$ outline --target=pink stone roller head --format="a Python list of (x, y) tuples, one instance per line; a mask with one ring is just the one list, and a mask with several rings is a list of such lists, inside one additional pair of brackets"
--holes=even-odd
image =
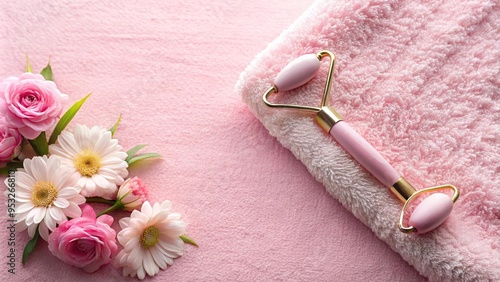
[[(459, 198), (459, 191), (455, 186), (447, 184), (423, 189), (418, 191), (405, 180), (367, 141), (351, 128), (333, 108), (327, 105), (335, 63), (335, 57), (331, 52), (322, 51), (317, 54), (309, 54), (301, 56), (290, 63), (277, 75), (273, 86), (269, 88), (263, 96), (264, 103), (269, 107), (293, 109), (312, 112), (316, 113), (315, 119), (319, 126), (332, 136), (346, 151), (377, 179), (394, 193), (404, 204), (400, 216), (399, 227), (402, 232), (415, 232), (421, 234), (431, 231), (443, 223), (452, 211), (453, 203)], [(330, 57), (330, 65), (320, 107), (271, 103), (268, 99), (271, 94), (281, 91), (288, 91), (302, 86), (315, 77), (320, 67), (320, 61), (325, 57)], [(405, 226), (403, 222), (406, 209), (413, 200), (424, 193), (449, 189), (454, 191), (452, 198), (442, 193), (433, 193), (423, 200), (412, 213), (409, 219), (409, 226)]]

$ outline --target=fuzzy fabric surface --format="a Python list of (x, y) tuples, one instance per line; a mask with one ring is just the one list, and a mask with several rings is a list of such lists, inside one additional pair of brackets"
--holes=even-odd
[[(93, 92), (69, 126), (77, 124), (110, 128), (120, 113), (124, 115), (115, 135), (125, 150), (139, 144), (149, 144), (145, 151), (159, 152), (164, 158), (131, 168), (129, 176), (139, 176), (149, 189), (149, 199), (154, 202), (169, 199), (172, 203), (172, 211), (180, 212), (187, 225), (187, 234), (196, 240), (200, 247), (187, 246), (183, 255), (173, 265), (147, 281), (427, 281), (420, 274), (331, 196), (295, 157), (272, 137), (236, 94), (234, 87), (238, 77), (255, 55), (292, 23), (312, 4), (312, 0), (269, 1), (265, 0), (239, 1), (169, 0), (115, 1), (83, 0), (71, 1), (49, 0), (21, 0), (17, 1), (0, 1), (0, 79), (23, 72), (27, 52), (35, 71), (41, 71), (50, 57), (55, 82), (63, 93), (68, 94), (70, 101), (65, 107)], [(120, 270), (109, 265), (90, 275), (52, 256), (44, 242), (39, 244), (25, 266), (21, 264), (22, 251), (28, 239), (27, 232), (15, 232), (16, 274), (9, 274), (6, 256), (11, 254), (6, 240), (11, 236), (8, 226), (4, 194), (0, 192), (0, 278), (6, 281), (139, 281), (134, 278), (123, 278)], [(116, 211), (114, 227), (119, 232), (117, 221), (128, 213)], [(104, 205), (93, 205), (100, 212)], [(359, 129), (363, 124), (351, 123)]]
[[(331, 1), (319, 0), (279, 37), (254, 59), (241, 76), (237, 89), (256, 116), (276, 139), (292, 152), (325, 187), (327, 191), (423, 275), (434, 281), (500, 281), (500, 91), (500, 58), (499, 9), (497, 0), (404, 1), (352, 0)], [(456, 185), (462, 193), (447, 221), (435, 231), (422, 235), (400, 233), (396, 225), (402, 205), (388, 190), (358, 164), (328, 135), (319, 128), (310, 116), (291, 111), (267, 108), (262, 101), (262, 95), (271, 85), (278, 72), (288, 63), (303, 54), (315, 53), (327, 49), (337, 55), (337, 64), (330, 103), (350, 125), (369, 141), (417, 189), (448, 183)], [(303, 87), (273, 96), (273, 101), (315, 106), (320, 104), (328, 64), (323, 62), (319, 75)]]

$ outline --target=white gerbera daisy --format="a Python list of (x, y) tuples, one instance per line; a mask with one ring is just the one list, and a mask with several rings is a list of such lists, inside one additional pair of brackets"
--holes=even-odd
[(111, 131), (95, 126), (89, 129), (86, 125), (76, 125), (73, 132), (67, 131), (62, 131), (57, 140), (57, 143), (49, 146), (49, 152), (53, 155), (61, 156), (63, 164), (73, 168), (74, 173), (79, 176), (78, 185), (82, 187), (81, 195), (88, 197), (97, 196), (109, 199), (113, 199), (116, 196), (117, 186), (123, 183), (125, 178), (128, 174), (127, 169), (128, 165), (125, 161), (127, 155), (118, 144), (118, 139), (112, 139)]
[(180, 213), (170, 213), (171, 204), (168, 200), (160, 204), (156, 202), (153, 207), (147, 200), (142, 206), (141, 211), (134, 210), (130, 217), (122, 218), (119, 223), (122, 229), (117, 236), (119, 242), (124, 248), (117, 256), (115, 260), (115, 266), (119, 267), (123, 267), (123, 275), (144, 279), (146, 275), (153, 276), (159, 273), (160, 269), (166, 269), (167, 265), (173, 265), (173, 259), (183, 255), (184, 242), (178, 237), (184, 234), (186, 225), (180, 218)]
[(60, 159), (56, 156), (48, 157), (44, 156), (31, 159), (25, 159), (23, 163), (24, 169), (20, 169), (15, 172), (16, 201), (15, 219), (20, 232), (28, 227), (29, 236), (33, 237), (38, 226), (39, 233), (42, 238), (47, 241), (49, 232), (56, 228), (56, 224), (60, 224), (68, 218), (66, 217), (76, 218), (81, 216), (81, 210), (79, 205), (85, 203), (85, 199), (80, 193), (80, 187), (75, 187), (78, 179), (74, 177), (72, 171), (66, 167), (61, 165)]

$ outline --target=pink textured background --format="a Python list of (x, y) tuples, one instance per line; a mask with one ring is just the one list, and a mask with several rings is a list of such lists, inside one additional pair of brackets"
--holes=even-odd
[[(240, 73), (256, 54), (263, 49), (304, 11), (313, 1), (230, 1), (223, 3), (191, 0), (187, 1), (139, 1), (111, 4), (100, 1), (5, 1), (0, 3), (0, 78), (23, 72), (25, 52), (29, 53), (34, 69), (41, 70), (50, 55), (56, 81), (63, 92), (69, 94), (72, 103), (89, 92), (94, 92), (74, 122), (110, 127), (121, 112), (124, 116), (116, 137), (126, 149), (141, 143), (149, 144), (149, 150), (159, 152), (165, 159), (132, 170), (130, 175), (139, 175), (149, 187), (151, 200), (171, 199), (175, 211), (181, 212), (188, 225), (188, 234), (197, 240), (201, 248), (187, 247), (184, 257), (175, 261), (174, 265), (151, 280), (158, 281), (263, 281), (268, 280), (295, 281), (419, 281), (426, 280), (332, 198), (295, 157), (272, 137), (235, 94), (234, 87)], [(48, 253), (45, 243), (37, 249), (26, 268), (18, 264), (16, 276), (8, 274), (4, 259), (0, 260), (0, 276), (16, 281), (32, 280), (51, 281), (56, 275), (59, 281), (87, 281), (122, 281), (121, 272), (110, 266), (92, 275), (88, 275), (59, 261)], [(6, 244), (7, 230), (1, 227), (0, 235), (1, 257), (7, 254)], [(17, 236), (19, 261), (27, 238), (25, 233)]]

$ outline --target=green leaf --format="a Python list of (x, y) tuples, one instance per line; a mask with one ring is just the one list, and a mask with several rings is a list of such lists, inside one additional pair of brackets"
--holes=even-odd
[(3, 175), (8, 176), (10, 171), (15, 171), (19, 168), (22, 168), (23, 166), (23, 162), (21, 161), (12, 161), (8, 163), (4, 167), (0, 168), (0, 175)]
[(45, 80), (49, 80), (52, 81), (53, 79), (53, 75), (50, 63), (50, 58), (49, 61), (47, 65), (40, 73), (45, 79)]
[(71, 106), (61, 118), (57, 124), (55, 128), (50, 137), (48, 144), (54, 144), (56, 141), (59, 135), (66, 127), (70, 122), (79, 110), (86, 100), (91, 94), (90, 92), (89, 94)]
[(120, 114), (118, 119), (116, 123), (114, 125), (109, 131), (111, 131), (112, 137), (114, 137), (114, 135), (117, 129), (122, 117), (122, 114)]
[(140, 145), (138, 145), (130, 149), (125, 153), (127, 153), (127, 157), (125, 161), (128, 163), (131, 158), (133, 158), (138, 151), (147, 146), (148, 145), (142, 144)]
[(89, 203), (89, 202), (102, 203), (110, 205), (113, 205), (117, 202), (114, 200), (109, 200), (99, 197), (86, 197), (86, 202)]
[(182, 239), (182, 241), (185, 243), (193, 245), (197, 247), (199, 247), (199, 245), (191, 238), (186, 235), (180, 235), (182, 236), (178, 236)]
[(48, 145), (45, 132), (41, 132), (36, 138), (32, 140), (28, 140), (37, 155), (40, 156), (47, 155), (48, 153)]
[(26, 72), (28, 72), (32, 73), (33, 71), (32, 67), (29, 60), (28, 54), (26, 52)]
[(156, 153), (146, 153), (144, 154), (138, 155), (131, 158), (127, 161), (127, 162), (129, 166), (139, 161), (151, 158), (157, 158), (162, 156)]
[(35, 249), (38, 239), (39, 235), (38, 226), (33, 237), (30, 241), (29, 241), (25, 247), (24, 252), (23, 250), (22, 263), (23, 265), (26, 264), (28, 258)]

